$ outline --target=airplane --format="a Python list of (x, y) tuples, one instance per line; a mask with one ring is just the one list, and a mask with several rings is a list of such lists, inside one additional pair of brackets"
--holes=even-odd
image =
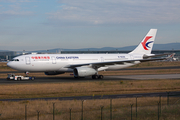
[(7, 65), (11, 68), (16, 70), (26, 72), (24, 73), (28, 74), (28, 72), (44, 72), (46, 76), (47, 75), (55, 75), (62, 74), (66, 72), (73, 72), (74, 78), (79, 78), (88, 76), (92, 76), (92, 79), (103, 79), (103, 75), (99, 75), (98, 72), (101, 71), (108, 71), (117, 70), (128, 67), (138, 64), (142, 62), (161, 60), (167, 59), (165, 58), (153, 58), (158, 56), (162, 56), (163, 55), (159, 55), (151, 54), (151, 53), (157, 30), (158, 29), (150, 29), (150, 30), (144, 38), (136, 48), (132, 51), (126, 54), (31, 54), (23, 55), (13, 58), (13, 60), (8, 62)]

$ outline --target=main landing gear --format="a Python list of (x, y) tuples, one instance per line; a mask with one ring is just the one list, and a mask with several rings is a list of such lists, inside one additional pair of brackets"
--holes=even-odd
[(103, 75), (92, 75), (92, 79), (103, 79), (104, 78)]

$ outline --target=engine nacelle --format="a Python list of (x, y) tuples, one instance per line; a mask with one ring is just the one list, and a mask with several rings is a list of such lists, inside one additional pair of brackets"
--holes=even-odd
[(47, 75), (53, 75), (64, 74), (65, 72), (52, 71), (48, 72), (44, 72), (46, 76)]
[(83, 77), (93, 75), (95, 75), (97, 72), (95, 69), (87, 67), (78, 67), (73, 70), (74, 74), (74, 77)]

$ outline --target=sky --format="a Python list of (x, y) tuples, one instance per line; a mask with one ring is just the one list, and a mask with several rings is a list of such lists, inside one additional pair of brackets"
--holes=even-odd
[(117, 47), (121, 47), (134, 45), (138, 45), (150, 29), (153, 28), (158, 29), (155, 44), (163, 44), (180, 42), (180, 0), (0, 0), (0, 50), (26, 51), (39, 50), (45, 50), (57, 48), (71, 49), (88, 48)]

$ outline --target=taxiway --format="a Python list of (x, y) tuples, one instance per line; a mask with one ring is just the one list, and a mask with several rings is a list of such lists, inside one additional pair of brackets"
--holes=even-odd
[(100, 81), (104, 80), (102, 81), (118, 80), (145, 80), (162, 79), (167, 79), (171, 80), (176, 79), (180, 79), (180, 74), (158, 74), (154, 75), (124, 75), (118, 76), (120, 75), (116, 76), (104, 76), (104, 79), (95, 79), (95, 80), (90, 77), (76, 79), (72, 76), (73, 77), (36, 77), (36, 79), (34, 81), (30, 80), (16, 81), (12, 80), (0, 79), (0, 84), (14, 84), (31, 83), (54, 83), (59, 82), (57, 83), (66, 82), (77, 82), (94, 81)]

